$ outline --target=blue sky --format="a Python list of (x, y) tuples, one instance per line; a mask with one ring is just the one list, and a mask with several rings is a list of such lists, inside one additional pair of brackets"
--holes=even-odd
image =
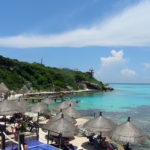
[(140, 83), (150, 83), (150, 14), (150, 0), (74, 0), (30, 0), (23, 1), (21, 0), (6, 0), (4, 1), (0, 1), (0, 55), (7, 57), (14, 58), (22, 61), (35, 62), (40, 62), (41, 58), (43, 58), (43, 63), (48, 66), (64, 68), (78, 69), (85, 72), (91, 67), (94, 69), (96, 78), (106, 83), (111, 82), (122, 82), (129, 83), (127, 82)]

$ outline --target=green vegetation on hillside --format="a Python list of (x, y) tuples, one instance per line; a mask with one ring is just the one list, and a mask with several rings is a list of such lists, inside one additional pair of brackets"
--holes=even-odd
[(38, 63), (32, 63), (32, 64), (25, 62), (20, 62), (17, 60), (13, 59), (5, 58), (2, 56), (0, 56), (0, 82), (4, 82), (10, 90), (17, 90), (21, 89), (24, 85), (30, 84), (34, 90), (50, 90), (54, 89), (57, 91), (62, 90), (66, 90), (68, 85), (74, 89), (79, 89), (78, 85), (83, 81), (88, 81), (92, 83), (95, 83), (103, 87), (104, 86), (102, 82), (100, 82), (95, 79), (90, 77), (90, 73), (88, 72), (84, 73), (79, 71), (74, 71), (69, 69), (63, 68), (65, 69), (60, 69), (56, 68), (48, 67)]

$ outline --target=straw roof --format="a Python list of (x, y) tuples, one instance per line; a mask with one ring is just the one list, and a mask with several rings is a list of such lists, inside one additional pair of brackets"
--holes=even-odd
[(36, 104), (35, 104), (30, 108), (31, 112), (41, 113), (50, 112), (49, 108), (43, 103), (41, 102)]
[(60, 133), (62, 137), (73, 137), (77, 131), (77, 128), (73, 125), (75, 124), (73, 124), (64, 118), (62, 114), (62, 117), (56, 121), (47, 123), (44, 128), (46, 128), (46, 129), (51, 131), (50, 134), (51, 135), (58, 136)]
[(28, 93), (29, 90), (27, 86), (25, 85), (23, 85), (23, 86), (20, 90), (21, 93)]
[(142, 130), (136, 126), (131, 123), (130, 121), (130, 117), (127, 118), (129, 119), (125, 122), (117, 126), (111, 134), (111, 138), (117, 141), (119, 141), (131, 143), (141, 143), (145, 142), (145, 141), (148, 137), (148, 135)]
[[(73, 124), (76, 124), (77, 123), (75, 119), (71, 117), (66, 114), (64, 114), (64, 117), (65, 119)], [(63, 113), (61, 112), (59, 113), (48, 121), (50, 122), (48, 123), (53, 122), (61, 118)]]
[(76, 110), (71, 106), (71, 105), (65, 109), (62, 110), (63, 114), (66, 114), (73, 118), (78, 119), (76, 118), (81, 118), (82, 117), (81, 113)]
[(21, 107), (21, 108), (25, 110), (23, 111), (28, 111), (29, 108), (28, 103), (28, 102), (21, 98), (19, 98), (19, 99), (15, 101), (17, 106)]
[(71, 100), (67, 101), (65, 101), (60, 104), (53, 109), (55, 111), (59, 112), (61, 110), (59, 109), (64, 109), (71, 105), (73, 107), (78, 107), (78, 104), (75, 102)]
[(42, 102), (48, 105), (52, 104), (56, 104), (56, 103), (53, 99), (49, 98), (44, 98), (46, 99), (42, 100)]
[(6, 85), (2, 82), (1, 84), (0, 82), (0, 93), (5, 93), (9, 91), (9, 90)]
[(99, 116), (95, 118), (90, 120), (83, 125), (83, 127), (87, 130), (91, 132), (97, 133), (98, 132), (110, 132), (115, 126), (115, 125), (112, 121), (108, 119), (103, 117), (101, 111)]
[(21, 107), (17, 106), (15, 101), (3, 100), (5, 101), (0, 102), (0, 115), (7, 115), (12, 114), (16, 112), (23, 112), (24, 111)]

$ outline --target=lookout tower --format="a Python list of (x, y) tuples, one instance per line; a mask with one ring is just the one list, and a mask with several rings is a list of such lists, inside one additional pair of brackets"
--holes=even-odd
[(79, 71), (78, 68), (74, 68), (75, 73), (76, 72)]
[(89, 69), (90, 77), (91, 78), (93, 78), (94, 74), (94, 69), (92, 68)]

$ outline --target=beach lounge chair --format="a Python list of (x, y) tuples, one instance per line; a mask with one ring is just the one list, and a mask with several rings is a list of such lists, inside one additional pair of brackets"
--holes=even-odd
[(94, 141), (93, 136), (87, 136), (88, 140), (89, 138), (89, 143), (93, 145), (94, 143)]
[(116, 144), (110, 143), (109, 142), (109, 146), (114, 150), (118, 150), (118, 148)]
[(95, 148), (97, 149), (101, 148), (101, 144), (99, 143), (97, 139), (96, 140), (95, 138), (93, 143)]

